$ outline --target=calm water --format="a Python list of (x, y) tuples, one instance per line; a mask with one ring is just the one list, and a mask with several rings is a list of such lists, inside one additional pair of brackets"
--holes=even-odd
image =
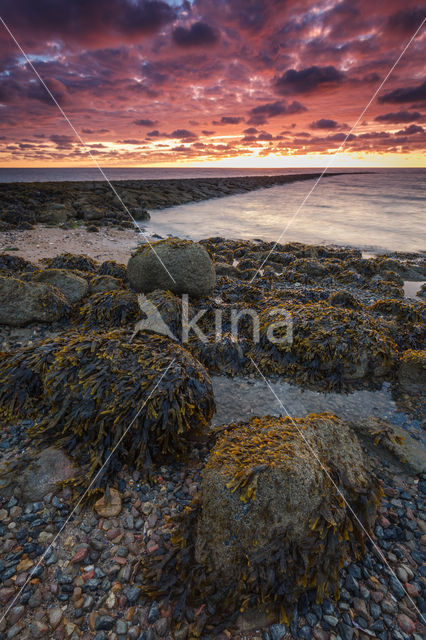
[[(170, 235), (195, 239), (219, 235), (229, 238), (278, 240), (284, 229), (289, 225), (281, 240), (356, 246), (368, 251), (394, 250), (407, 251), (422, 251), (426, 249), (425, 221), (426, 169), (374, 169), (361, 174), (350, 174), (326, 178), (321, 181), (296, 217), (296, 212), (315, 182), (308, 181), (165, 209), (151, 212), (151, 221), (143, 224), (147, 232), (164, 237)], [(319, 171), (314, 169), (275, 170), (217, 169), (183, 169), (145, 168), (141, 169), (104, 169), (109, 178), (113, 180), (206, 177), (308, 173)], [(0, 182), (17, 181), (73, 180), (101, 180), (102, 176), (96, 168), (84, 169), (0, 169)]]
[(315, 181), (301, 182), (243, 194), (151, 212), (151, 221), (143, 226), (147, 231), (164, 236), (168, 234), (195, 239), (211, 236), (248, 239), (259, 238), (276, 241), (288, 224), (287, 229), (280, 240), (355, 246), (368, 251), (394, 250), (405, 251), (422, 251), (426, 249), (426, 222), (425, 207), (426, 185), (426, 170), (382, 170), (372, 173), (327, 177), (320, 182), (295, 218), (295, 214)]

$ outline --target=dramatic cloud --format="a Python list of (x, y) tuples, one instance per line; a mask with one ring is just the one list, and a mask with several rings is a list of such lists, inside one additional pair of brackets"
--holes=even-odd
[[(392, 155), (394, 164), (420, 163), (426, 144), (426, 84), (424, 80), (424, 30), (418, 34), (387, 79), (378, 99), (370, 103), (372, 96), (423, 19), (426, 10), (418, 0), (375, 2), (364, 0), (147, 0), (2, 0), (2, 16), (75, 127), (104, 166), (199, 164), (225, 160), (241, 167), (265, 159), (269, 166), (321, 163), (343, 143), (348, 163), (368, 155), (367, 163), (379, 163)], [(7, 32), (3, 29), (0, 46), (0, 166), (88, 166), (87, 154)], [(367, 110), (347, 141), (345, 136), (367, 105)]]
[(313, 92), (319, 88), (324, 89), (337, 86), (343, 82), (344, 78), (343, 74), (332, 65), (321, 67), (315, 65), (308, 68), (302, 69), (299, 71), (292, 69), (287, 70), (283, 75), (275, 80), (275, 88), (277, 92), (285, 95), (290, 94), (300, 94)]
[(338, 126), (338, 124), (335, 120), (322, 118), (318, 120), (311, 123), (310, 127), (313, 129), (336, 129)]
[(175, 28), (172, 33), (173, 40), (179, 47), (189, 47), (212, 46), (218, 42), (219, 38), (217, 31), (207, 24), (201, 21), (195, 23), (188, 29), (181, 26)]
[(417, 86), (405, 88), (398, 88), (386, 94), (379, 98), (379, 102), (384, 103), (401, 103), (421, 101), (426, 101), (426, 81), (421, 84)]
[(156, 124), (155, 121), (148, 119), (137, 119), (139, 120), (134, 120), (134, 124), (144, 127), (152, 127)]
[(405, 33), (414, 33), (426, 17), (426, 10), (424, 7), (416, 6), (409, 8), (400, 10), (390, 16), (388, 20), (388, 26), (395, 31)]
[(413, 122), (418, 121), (422, 121), (426, 119), (426, 115), (422, 114), (417, 111), (400, 111), (398, 112), (393, 112), (380, 115), (376, 116), (375, 120), (379, 122), (396, 123), (394, 124)]
[(276, 102), (264, 104), (251, 109), (250, 114), (249, 124), (257, 124), (255, 125), (265, 124), (269, 118), (280, 116), (300, 113), (307, 110), (302, 104), (297, 101), (294, 101), (288, 105), (281, 101), (276, 101)]
[(211, 123), (215, 125), (220, 124), (224, 124), (224, 125), (228, 124), (235, 125), (245, 121), (243, 117), (233, 116), (222, 116), (220, 120), (221, 121), (214, 121)]

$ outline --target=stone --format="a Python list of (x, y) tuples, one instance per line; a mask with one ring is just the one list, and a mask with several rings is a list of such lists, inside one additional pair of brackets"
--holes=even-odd
[(49, 629), (48, 625), (40, 621), (36, 620), (31, 623), (30, 628), (31, 637), (36, 638), (41, 638), (45, 637)]
[(132, 289), (138, 292), (149, 293), (156, 289), (169, 290), (176, 294), (187, 294), (194, 297), (208, 296), (215, 286), (215, 272), (214, 265), (205, 248), (200, 244), (188, 240), (170, 239), (142, 245), (129, 259), (127, 267), (127, 276)]
[(63, 613), (62, 609), (58, 607), (54, 607), (54, 608), (48, 610), (48, 615), (49, 623), (53, 630), (54, 630), (58, 627), (61, 622), (63, 617)]
[(122, 503), (120, 494), (117, 490), (113, 488), (109, 488), (105, 494), (95, 503), (94, 508), (98, 515), (107, 518), (115, 517), (119, 515), (122, 507)]
[(45, 322), (50, 323), (58, 320), (69, 312), (69, 303), (63, 294), (56, 288), (47, 283), (27, 282), (14, 278), (0, 277), (0, 323), (16, 327), (24, 326), (32, 322)]
[(405, 430), (379, 418), (372, 417), (365, 420), (349, 423), (358, 435), (368, 439), (378, 450), (383, 449), (389, 453), (407, 468), (407, 470), (416, 474), (421, 474), (426, 472), (426, 449), (423, 447), (419, 447), (418, 441), (414, 438)]
[(411, 634), (416, 630), (416, 626), (412, 620), (405, 614), (402, 613), (397, 616), (397, 621), (400, 628), (404, 633)]
[(282, 640), (286, 633), (286, 629), (285, 625), (281, 624), (273, 624), (269, 629), (269, 633), (271, 640)]
[(64, 269), (47, 268), (35, 275), (33, 279), (34, 281), (47, 283), (59, 289), (68, 301), (72, 304), (78, 302), (87, 295), (89, 287), (87, 280)]
[(426, 350), (407, 350), (402, 353), (399, 366), (398, 375), (398, 379), (401, 386), (404, 390), (415, 392), (420, 391), (426, 387)]
[[(7, 495), (12, 492), (23, 500), (29, 502), (38, 500), (42, 500), (44, 496), (55, 491), (58, 483), (62, 482), (72, 477), (75, 473), (75, 467), (65, 453), (61, 450), (54, 447), (49, 447), (35, 454), (30, 463), (21, 474), (14, 474), (13, 470), (7, 473), (7, 467), (5, 467), (6, 474), (5, 477), (6, 482), (8, 478), (8, 473), (12, 476), (9, 483), (1, 491)], [(51, 541), (53, 535), (47, 532), (41, 532), (42, 541), (47, 543)], [(2, 466), (0, 463), (0, 477)]]

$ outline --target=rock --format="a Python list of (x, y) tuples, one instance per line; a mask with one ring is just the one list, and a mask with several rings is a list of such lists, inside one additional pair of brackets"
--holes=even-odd
[[(16, 473), (12, 464), (9, 468), (5, 462), (0, 467), (4, 467), (5, 473), (4, 478), (5, 486), (0, 488), (5, 495), (11, 495), (12, 492), (23, 500), (29, 502), (33, 502), (37, 500), (42, 500), (44, 496), (55, 491), (58, 483), (62, 482), (72, 477), (75, 473), (75, 468), (70, 460), (62, 450), (54, 447), (49, 447), (34, 455), (30, 462), (25, 464), (24, 470), (20, 473)], [(0, 477), (2, 473), (0, 470)], [(52, 536), (50, 533), (50, 540)]]
[(424, 447), (420, 447), (418, 441), (411, 436), (407, 431), (388, 422), (377, 418), (372, 417), (362, 421), (349, 423), (359, 436), (366, 437), (378, 450), (384, 449), (407, 467), (412, 473), (421, 474), (426, 472), (426, 451)]
[(404, 633), (411, 634), (416, 630), (416, 626), (412, 620), (405, 614), (400, 613), (397, 617), (398, 624), (400, 628)]
[(86, 279), (71, 273), (63, 269), (45, 269), (33, 277), (35, 281), (48, 283), (58, 288), (68, 301), (72, 304), (79, 301), (87, 295), (89, 286)]
[(115, 488), (111, 488), (95, 503), (94, 508), (95, 510), (100, 516), (108, 518), (118, 516), (121, 511), (122, 505), (121, 497), (119, 492)]
[(239, 272), (238, 268), (232, 265), (222, 262), (215, 262), (214, 264), (216, 275), (218, 276), (239, 277)]
[(103, 211), (99, 208), (91, 206), (87, 206), (82, 208), (83, 210), (83, 215), (85, 220), (88, 221), (99, 220), (105, 217), (105, 212)]
[(106, 615), (102, 615), (98, 617), (97, 618), (95, 624), (95, 628), (97, 631), (102, 630), (108, 631), (112, 629), (114, 625), (114, 619), (110, 616)]
[[(193, 548), (194, 557), (185, 549), (184, 555), (177, 557), (179, 584), (186, 578), (185, 567), (189, 573), (188, 599), (195, 591), (201, 600), (207, 597), (204, 589), (220, 591), (222, 586), (227, 593), (217, 605), (217, 613), (237, 610), (249, 597), (251, 606), (273, 607), (290, 613), (301, 594), (314, 587), (323, 595), (336, 593), (340, 582), (339, 567), (351, 552), (353, 542), (357, 548), (356, 536), (349, 521), (352, 517), (351, 513), (336, 495), (336, 490), (325, 470), (324, 465), (339, 478), (340, 490), (351, 505), (364, 527), (371, 531), (380, 499), (380, 487), (370, 473), (369, 462), (353, 432), (341, 421), (330, 414), (312, 415), (293, 421), (287, 418), (254, 418), (247, 424), (238, 423), (221, 427), (220, 434), (203, 471), (200, 498), (181, 520), (172, 536), (177, 540), (186, 541), (196, 532)], [(159, 580), (155, 557), (144, 567)], [(193, 563), (202, 568), (192, 573)], [(167, 574), (160, 578), (166, 582), (171, 577)], [(142, 588), (150, 590), (148, 579)], [(299, 554), (305, 559), (300, 563)]]
[(143, 220), (149, 220), (151, 217), (149, 213), (146, 209), (144, 209), (141, 207), (134, 207), (130, 209), (130, 212), (133, 218), (138, 221)]
[(13, 278), (0, 277), (0, 323), (16, 327), (24, 326), (32, 322), (53, 322), (59, 319), (69, 311), (69, 304), (64, 295), (56, 288), (46, 283), (26, 282)]
[(196, 297), (209, 295), (215, 286), (215, 271), (213, 263), (205, 248), (200, 244), (187, 240), (171, 239), (156, 242), (151, 245), (143, 244), (129, 260), (127, 267), (127, 275), (131, 286), (135, 291), (147, 293), (158, 289), (169, 290), (177, 294), (185, 294)]
[(269, 629), (269, 633), (271, 640), (282, 640), (286, 633), (286, 629), (285, 625), (281, 624), (273, 624)]
[(408, 391), (415, 392), (420, 391), (426, 387), (426, 350), (407, 350), (401, 355), (398, 373), (398, 379), (402, 388)]
[(51, 626), (54, 631), (59, 625), (62, 620), (63, 616), (63, 612), (61, 608), (57, 607), (54, 608), (50, 609), (49, 608), (48, 613), (49, 623)]
[(48, 205), (44, 211), (40, 212), (39, 216), (39, 220), (41, 223), (57, 225), (61, 224), (66, 222), (70, 213), (71, 213), (70, 209), (63, 204), (57, 203), (58, 204), (53, 203)]
[(93, 278), (89, 281), (89, 293), (92, 294), (103, 293), (109, 291), (123, 288), (123, 282), (118, 278), (112, 276), (106, 275), (101, 275)]
[(31, 623), (30, 629), (31, 637), (36, 638), (41, 638), (45, 637), (45, 636), (49, 630), (49, 626), (44, 623), (36, 620)]

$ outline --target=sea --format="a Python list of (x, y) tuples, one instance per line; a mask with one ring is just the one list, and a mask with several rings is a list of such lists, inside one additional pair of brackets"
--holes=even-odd
[[(175, 236), (197, 240), (202, 238), (214, 236), (237, 239), (259, 239), (282, 242), (297, 241), (307, 243), (360, 247), (366, 254), (395, 251), (411, 252), (426, 250), (426, 168), (361, 169), (340, 169), (334, 166), (328, 173), (344, 171), (343, 175), (331, 176), (300, 182), (158, 210), (150, 211), (151, 221), (143, 223), (143, 230), (150, 236)], [(105, 173), (110, 180), (142, 180), (147, 179), (225, 177), (309, 173), (319, 173), (322, 169), (154, 168), (104, 168)], [(0, 169), (0, 182), (11, 182), (104, 180), (97, 168), (11, 169)]]

